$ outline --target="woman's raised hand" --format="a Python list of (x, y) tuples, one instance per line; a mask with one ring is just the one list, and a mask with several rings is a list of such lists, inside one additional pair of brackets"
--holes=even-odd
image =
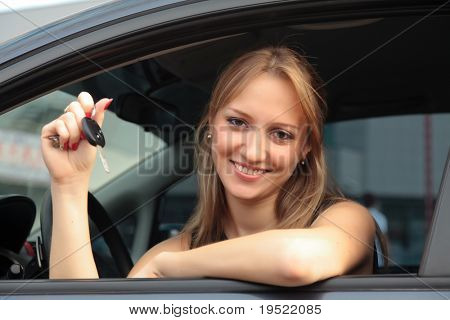
[[(61, 116), (47, 124), (42, 128), (41, 137), (41, 147), (44, 161), (49, 171), (52, 181), (58, 183), (75, 182), (79, 179), (84, 180), (89, 178), (95, 162), (97, 149), (88, 142), (83, 135), (81, 120), (85, 117), (91, 117), (94, 107), (94, 102), (92, 97), (88, 92), (83, 92), (79, 94), (77, 101), (71, 102), (65, 111)], [(102, 99), (95, 104), (96, 111), (92, 119), (96, 121), (101, 128), (104, 118), (104, 113), (112, 101), (112, 99)], [(59, 135), (59, 144), (64, 147), (64, 151), (52, 146), (52, 141), (48, 138), (55, 135)]]

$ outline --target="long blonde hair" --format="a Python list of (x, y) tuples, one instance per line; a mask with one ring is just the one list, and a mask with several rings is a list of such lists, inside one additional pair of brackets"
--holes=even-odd
[(191, 249), (222, 240), (224, 233), (224, 219), (227, 215), (227, 205), (223, 185), (215, 169), (212, 158), (210, 141), (206, 136), (209, 131), (209, 124), (219, 110), (239, 95), (250, 81), (259, 75), (266, 73), (290, 80), (301, 99), (298, 104), (302, 109), (308, 125), (308, 145), (310, 149), (306, 157), (304, 166), (299, 165), (292, 175), (280, 190), (276, 202), (277, 228), (281, 229), (309, 227), (322, 211), (334, 203), (346, 200), (342, 193), (328, 181), (327, 171), (322, 143), (323, 133), (323, 125), (326, 112), (326, 106), (322, 90), (322, 81), (307, 60), (296, 52), (286, 47), (268, 47), (249, 52), (234, 60), (222, 73), (218, 79), (212, 93), (209, 103), (196, 131), (196, 163), (198, 175), (199, 193), (198, 202), (193, 214), (182, 231), (191, 235)]

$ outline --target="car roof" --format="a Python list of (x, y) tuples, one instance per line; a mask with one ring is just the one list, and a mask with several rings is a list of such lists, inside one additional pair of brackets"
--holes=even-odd
[[(37, 49), (42, 48), (56, 42), (65, 41), (82, 32), (96, 28), (101, 28), (116, 22), (126, 17), (131, 18), (137, 15), (143, 14), (151, 10), (161, 10), (177, 6), (187, 1), (183, 0), (155, 0), (151, 1), (145, 0), (138, 0), (130, 1), (122, 0), (108, 3), (76, 13), (41, 27), (37, 25), (34, 30), (12, 39), (0, 45), (0, 66), (6, 62)], [(34, 24), (31, 20), (30, 23)]]
[[(2, 65), (20, 56), (56, 42), (67, 41), (78, 34), (110, 25), (118, 22), (124, 20), (147, 14), (153, 11), (165, 10), (181, 6), (202, 2), (206, 5), (215, 1), (213, 0), (116, 0), (68, 16), (64, 18), (43, 26), (39, 26), (23, 16), (29, 22), (35, 25), (36, 29), (0, 44), (0, 70)], [(285, 5), (289, 3), (306, 3), (309, 1), (301, 0), (286, 0), (281, 2), (274, 0), (227, 0), (226, 5), (227, 8), (244, 8), (259, 4), (266, 4)], [(409, 1), (391, 0), (389, 4), (390, 10), (394, 13), (399, 11), (407, 13), (403, 6), (417, 5), (418, 8), (424, 5), (429, 6), (434, 3), (441, 4), (440, 1)], [(358, 6), (361, 11), (375, 7), (375, 4), (385, 5), (385, 1), (378, 0), (366, 1), (354, 1)], [(314, 5), (319, 7), (337, 9), (340, 3), (345, 5), (346, 1), (337, 0), (332, 2), (321, 0), (317, 0)], [(188, 16), (188, 9), (186, 13)]]

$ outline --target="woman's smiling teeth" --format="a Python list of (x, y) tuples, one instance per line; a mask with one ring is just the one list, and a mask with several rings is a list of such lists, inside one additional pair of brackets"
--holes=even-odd
[(266, 172), (267, 172), (267, 170), (257, 169), (252, 169), (245, 166), (240, 165), (233, 161), (231, 161), (235, 167), (236, 168), (241, 172), (242, 172), (249, 175), (260, 175)]

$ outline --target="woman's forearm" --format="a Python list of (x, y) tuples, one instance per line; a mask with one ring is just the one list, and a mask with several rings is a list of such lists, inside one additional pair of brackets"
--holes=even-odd
[(61, 184), (52, 182), (51, 187), (52, 198), (53, 218), (52, 235), (50, 255), (50, 279), (56, 279), (87, 278), (98, 278), (98, 274), (93, 256), (89, 231), (89, 225), (87, 209), (88, 178), (71, 184)]
[(375, 228), (372, 216), (365, 208), (357, 204), (344, 203), (323, 214), (311, 228), (270, 230), (212, 244), (182, 252), (164, 252), (155, 257), (155, 274), (170, 277), (219, 277), (258, 282), (286, 286), (296, 286), (309, 284), (321, 280), (350, 273), (356, 270), (361, 274), (370, 273), (372, 266), (373, 249), (372, 245), (375, 233)]
[(374, 221), (368, 210), (358, 204), (344, 203), (324, 213), (310, 228), (286, 229), (276, 229), (239, 237), (224, 241), (214, 243), (190, 250), (174, 252), (170, 250), (165, 250), (151, 257), (145, 261), (145, 268), (141, 267), (139, 271), (139, 277), (151, 276), (168, 277), (203, 277), (226, 278), (285, 286), (296, 286), (305, 285), (329, 278), (346, 274), (368, 274), (372, 272), (373, 242), (375, 231)]
[(291, 256), (289, 248), (292, 240), (289, 232), (278, 232), (278, 230), (271, 230), (247, 236), (220, 242), (183, 252), (164, 252), (155, 259), (162, 277), (216, 277), (234, 279), (287, 286), (292, 285), (299, 285), (302, 281), (309, 282), (310, 279), (299, 279), (299, 274), (293, 273), (291, 268), (293, 261), (296, 257)]

